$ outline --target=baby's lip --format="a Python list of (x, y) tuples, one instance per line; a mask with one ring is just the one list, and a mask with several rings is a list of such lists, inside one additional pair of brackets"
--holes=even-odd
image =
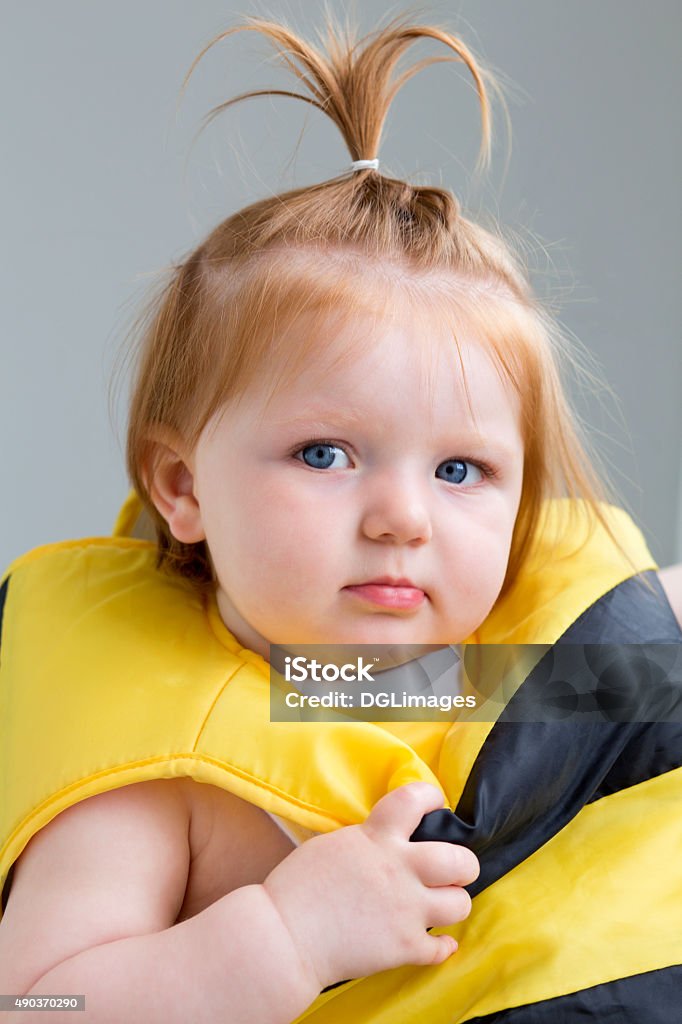
[(404, 577), (382, 576), (350, 585), (353, 586), (382, 585), (396, 587), (403, 587), (421, 590), (423, 589), (409, 579)]
[(366, 604), (394, 612), (410, 612), (419, 608), (427, 597), (426, 593), (407, 578), (403, 577), (382, 576), (369, 580), (348, 585), (343, 589), (348, 593), (360, 599)]

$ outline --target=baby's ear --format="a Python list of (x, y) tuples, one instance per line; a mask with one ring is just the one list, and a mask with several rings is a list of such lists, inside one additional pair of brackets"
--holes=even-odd
[(200, 508), (194, 493), (193, 460), (181, 437), (169, 428), (156, 427), (151, 439), (153, 452), (145, 468), (145, 482), (151, 498), (157, 510), (166, 521), (173, 536), (179, 541), (185, 543), (194, 543), (205, 539)]

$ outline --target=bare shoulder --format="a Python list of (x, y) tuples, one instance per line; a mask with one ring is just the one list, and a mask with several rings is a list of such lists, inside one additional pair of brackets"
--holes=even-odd
[(82, 950), (121, 938), (163, 930), (174, 923), (184, 898), (191, 860), (190, 841), (191, 805), (185, 780), (155, 780), (122, 787), (84, 800), (59, 814), (33, 837), (17, 861), (5, 914), (0, 924), (0, 991), (25, 992), (47, 971)]
[(659, 571), (659, 578), (675, 614), (682, 628), (682, 563), (665, 568)]

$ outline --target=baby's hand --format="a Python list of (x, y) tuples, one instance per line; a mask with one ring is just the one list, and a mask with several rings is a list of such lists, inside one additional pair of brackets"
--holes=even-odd
[(476, 856), (466, 848), (441, 842), (410, 842), (410, 837), (424, 814), (443, 806), (442, 794), (431, 784), (416, 782), (393, 790), (377, 803), (364, 823), (313, 838), (287, 856), (266, 878), (264, 886), (286, 926), (307, 971), (313, 971), (320, 989), (334, 983), (406, 964), (429, 965), (441, 963), (458, 948), (453, 937), (428, 935), (427, 928), (449, 925), (468, 917), (472, 900), (462, 886), (475, 880), (480, 872)]

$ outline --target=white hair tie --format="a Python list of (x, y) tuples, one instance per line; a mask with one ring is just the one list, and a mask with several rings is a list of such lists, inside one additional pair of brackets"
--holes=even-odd
[(362, 159), (353, 161), (351, 165), (351, 170), (353, 171), (367, 169), (372, 169), (377, 170), (379, 166), (379, 162), (378, 157), (374, 159)]

